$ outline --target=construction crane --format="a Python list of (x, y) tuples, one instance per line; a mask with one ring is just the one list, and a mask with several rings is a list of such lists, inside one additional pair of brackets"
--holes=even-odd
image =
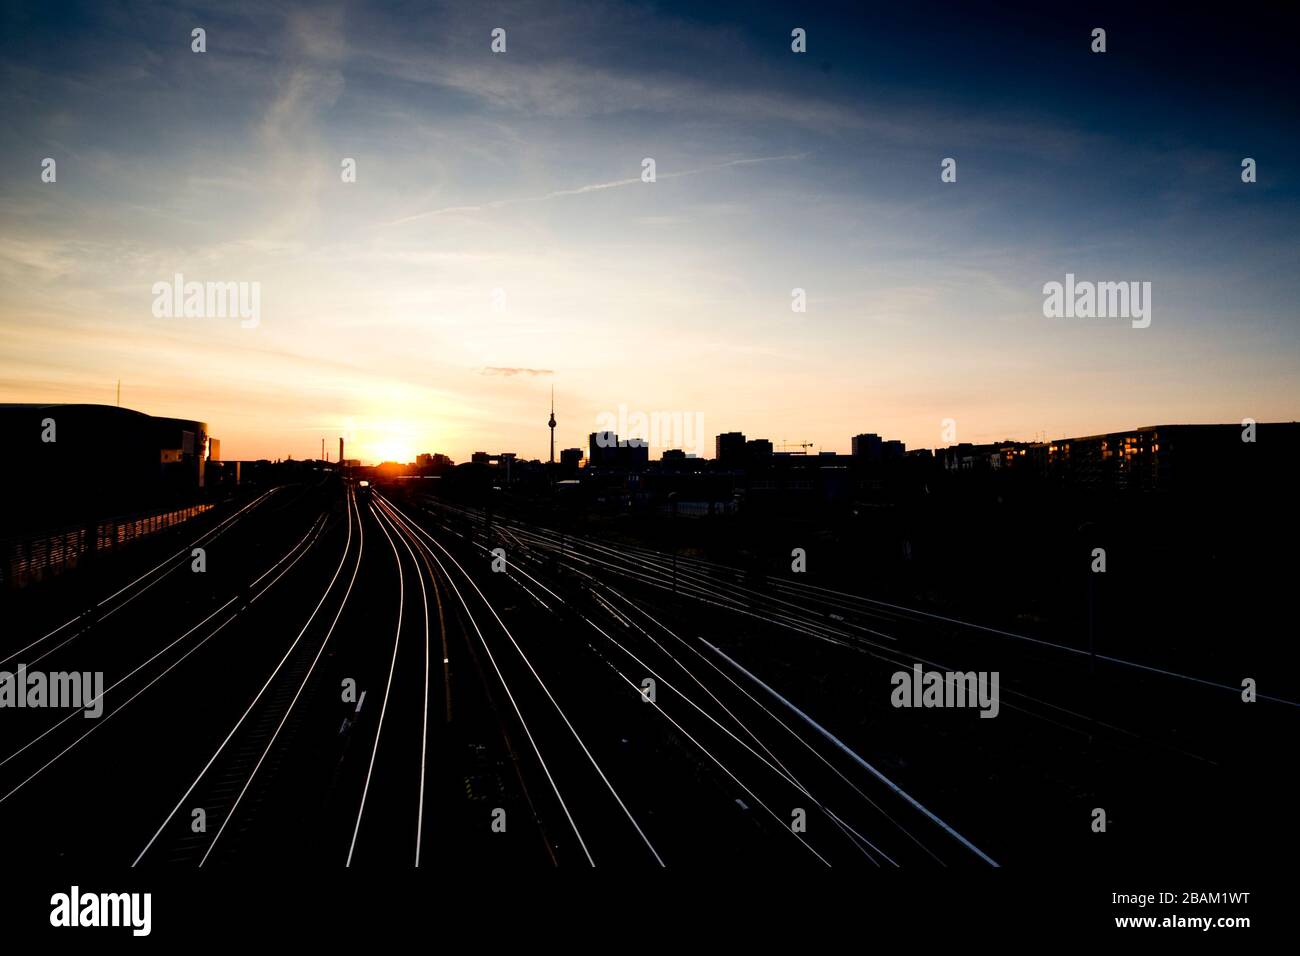
[[(814, 447), (814, 443), (810, 442), (790, 443), (784, 440), (779, 447), (782, 452), (793, 454), (800, 454), (807, 455), (808, 449)], [(790, 452), (789, 448), (797, 447), (801, 449), (799, 452)]]

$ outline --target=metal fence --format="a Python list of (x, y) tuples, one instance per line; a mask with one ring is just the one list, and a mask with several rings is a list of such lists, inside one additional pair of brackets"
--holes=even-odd
[(76, 567), (92, 552), (108, 552), (124, 547), (139, 539), (185, 522), (211, 509), (214, 505), (205, 503), (172, 510), (108, 518), (76, 528), (69, 528), (34, 536), (5, 539), (0, 542), (0, 588), (19, 588)]

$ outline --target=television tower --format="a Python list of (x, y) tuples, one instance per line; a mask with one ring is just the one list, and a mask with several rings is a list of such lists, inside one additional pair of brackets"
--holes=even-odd
[(554, 390), (552, 386), (551, 407), (551, 411), (548, 426), (550, 430), (550, 457), (549, 462), (552, 467), (555, 462), (554, 451), (554, 431), (556, 427), (556, 422), (554, 410)]

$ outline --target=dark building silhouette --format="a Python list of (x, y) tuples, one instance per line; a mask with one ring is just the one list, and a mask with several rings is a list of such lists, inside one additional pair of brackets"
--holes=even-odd
[(857, 435), (852, 438), (852, 454), (854, 458), (870, 462), (882, 460), (883, 454), (883, 442), (880, 436), (874, 433), (866, 433)]
[(617, 446), (618, 440), (617, 435), (611, 431), (602, 431), (589, 434), (588, 461), (593, 464), (600, 464), (605, 462), (608, 449)]
[(1278, 487), (1294, 483), (1300, 442), (1300, 423), (1259, 423), (1248, 428), (1239, 424), (1142, 426), (1128, 431), (1057, 440), (1026, 448), (1024, 457), (1048, 479), (1081, 488), (1219, 494), (1229, 489), (1259, 490), (1267, 486)]
[(885, 440), (876, 433), (864, 433), (852, 437), (852, 457), (859, 463), (874, 463), (882, 461), (891, 461), (903, 459), (906, 453), (906, 448), (903, 442), (895, 440)]
[(417, 472), (421, 474), (439, 474), (449, 470), (454, 466), (454, 462), (448, 456), (438, 453), (422, 453), (417, 455), (415, 464)]
[(649, 446), (643, 439), (621, 439), (612, 431), (592, 432), (589, 436), (589, 447), (588, 462), (591, 467), (630, 470), (645, 467), (649, 460)]
[(1300, 451), (1300, 423), (1258, 423), (1251, 431), (1239, 424), (1141, 426), (1131, 430), (1041, 442), (1006, 441), (979, 445), (963, 443), (935, 451), (935, 462), (946, 474), (1013, 472), (1021, 477), (1082, 491), (1145, 491), (1222, 494), (1225, 489), (1276, 486), (1293, 481)]
[(746, 439), (744, 434), (740, 432), (729, 432), (717, 435), (715, 441), (715, 458), (718, 462), (728, 465), (738, 465), (743, 463), (745, 458)]
[(1026, 463), (1024, 455), (1040, 447), (1038, 443), (1024, 443), (1008, 440), (1003, 442), (983, 444), (961, 443), (937, 451), (936, 456), (941, 467), (947, 472), (965, 473), (970, 472), (997, 471), (1021, 464), (1044, 463), (1035, 453)]
[(202, 493), (209, 447), (208, 425), (202, 422), (150, 416), (131, 409), (96, 404), (0, 404), (0, 445), (4, 450), (6, 464), (0, 471), (0, 493), (7, 532), (11, 533), (191, 502)]

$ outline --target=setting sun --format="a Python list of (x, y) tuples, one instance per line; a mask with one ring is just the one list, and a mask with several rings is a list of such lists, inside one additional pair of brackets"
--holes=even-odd
[(366, 463), (375, 464), (387, 461), (406, 463), (414, 461), (418, 452), (425, 449), (417, 447), (420, 443), (420, 429), (413, 423), (400, 420), (385, 420), (366, 422), (353, 419), (347, 422), (344, 432), (347, 458), (357, 458)]
[(373, 446), (373, 454), (366, 456), (376, 462), (391, 461), (402, 463), (414, 461), (416, 453), (413, 444), (400, 438), (384, 439)]

